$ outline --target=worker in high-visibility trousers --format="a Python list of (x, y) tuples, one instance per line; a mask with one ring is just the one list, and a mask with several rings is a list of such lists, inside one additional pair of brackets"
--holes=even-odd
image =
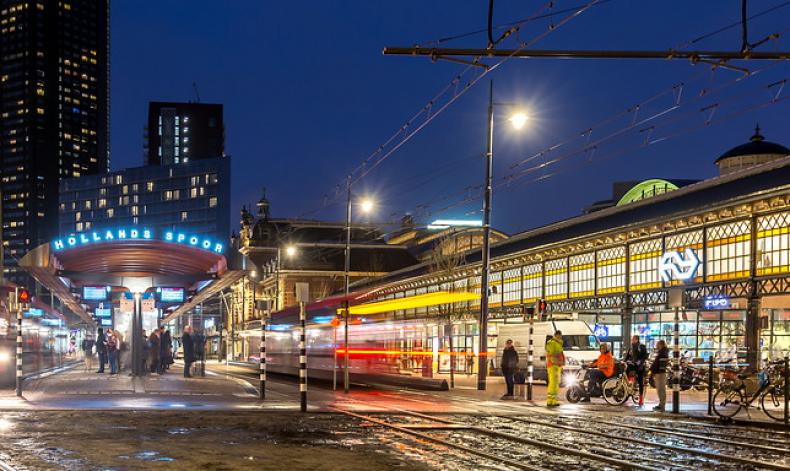
[(555, 407), (559, 406), (558, 397), (561, 374), (561, 370), (565, 363), (565, 359), (563, 349), (562, 331), (557, 330), (552, 338), (547, 341), (546, 347), (546, 351), (548, 378), (547, 407)]

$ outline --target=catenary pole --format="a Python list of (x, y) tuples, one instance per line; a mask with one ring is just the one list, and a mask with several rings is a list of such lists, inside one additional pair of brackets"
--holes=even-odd
[(266, 331), (269, 309), (268, 307), (262, 312), (261, 321), (260, 319), (261, 327), (260, 352), (260, 359), (259, 363), (260, 369), (260, 398), (261, 400), (265, 399), (266, 377)]
[[(346, 243), (344, 255), (344, 293), (346, 300), (348, 304), (349, 288), (351, 240), (352, 195), (351, 191), (352, 183), (352, 176), (349, 174), (347, 178), (347, 196), (346, 219)], [(344, 393), (349, 393), (349, 314), (347, 308), (343, 314), (344, 324)]]
[(481, 295), (479, 325), (478, 390), (486, 390), (488, 362), (487, 356), (488, 352), (487, 332), (488, 322), (488, 294), (490, 259), (490, 224), (492, 181), (494, 108), (493, 97), (493, 80), (489, 84), (488, 117), (488, 125), (486, 159), (485, 186), (483, 206), (483, 245), (482, 250)]
[(673, 413), (680, 413), (680, 355), (679, 332), (679, 307), (675, 307), (674, 312), (673, 341), (673, 376), (672, 389), (673, 405), (672, 407)]
[(527, 367), (528, 373), (527, 396), (527, 400), (532, 400), (532, 393), (534, 377), (533, 371), (534, 371), (533, 363), (534, 353), (533, 341), (534, 327), (534, 310), (533, 313), (529, 315), (528, 347)]
[(299, 306), (300, 314), (300, 329), (299, 352), (299, 378), (300, 400), (300, 409), (303, 413), (307, 411), (307, 367), (306, 338), (305, 305), (304, 301), (300, 301)]
[(19, 300), (18, 293), (19, 289), (15, 287), (15, 300), (17, 308), (17, 325), (16, 348), (16, 395), (20, 398), (22, 395), (23, 367), (23, 347), (22, 324), (22, 306)]

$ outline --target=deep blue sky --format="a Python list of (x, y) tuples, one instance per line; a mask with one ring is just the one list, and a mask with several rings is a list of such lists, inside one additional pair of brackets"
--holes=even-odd
[[(424, 59), (382, 56), (383, 46), (409, 45), (485, 27), (487, 1), (297, 1), (117, 0), (112, 3), (111, 116), (113, 169), (142, 164), (143, 130), (148, 100), (194, 100), (192, 82), (198, 83), (201, 101), (225, 104), (226, 150), (233, 158), (232, 226), (236, 228), (239, 206), (257, 201), (265, 185), (276, 217), (293, 217), (321, 206), (324, 193), (331, 193), (346, 173), (380, 145), (464, 66)], [(560, 165), (563, 171), (538, 183), (524, 178), (507, 189), (495, 189), (493, 225), (511, 233), (578, 214), (581, 207), (609, 196), (612, 181), (651, 177), (708, 178), (717, 173), (712, 161), (724, 151), (747, 140), (757, 120), (767, 138), (790, 146), (790, 101), (740, 114), (720, 123), (718, 118), (769, 99), (776, 88), (759, 90), (760, 86), (784, 78), (790, 69), (784, 63), (689, 104), (653, 124), (669, 123), (670, 128), (654, 131), (652, 137), (674, 136), (659, 144), (631, 150), (642, 138), (632, 136)], [(495, 176), (505, 175), (512, 164), (684, 81), (682, 100), (735, 79), (740, 73), (677, 61), (512, 60), (488, 76), (495, 80), (497, 101), (528, 103), (533, 117), (529, 131), (518, 135), (499, 124), (495, 140)], [(487, 81), (478, 84), (360, 184), (356, 191), (375, 194), (379, 204), (375, 221), (391, 220), (406, 212), (417, 213), (417, 206), (482, 182)], [(639, 2), (610, 0), (555, 30), (533, 48), (668, 49), (740, 19), (740, 0)], [(790, 27), (790, 6), (750, 23), (750, 41)], [(543, 1), (499, 0), (496, 5), (496, 24), (531, 16)], [(697, 44), (697, 48), (737, 50), (740, 46), (739, 27)], [(419, 219), (479, 217), (479, 201)], [(640, 110), (640, 118), (669, 107), (673, 99), (671, 92)], [(550, 18), (536, 21), (521, 33), (521, 39), (532, 38), (549, 27)], [(625, 117), (605, 127), (594, 127), (593, 140), (623, 127), (632, 119)], [(484, 34), (446, 44), (450, 46), (485, 47)], [(342, 207), (333, 206), (312, 215), (322, 219), (342, 219)], [(749, 1), (750, 14), (780, 4), (781, 0)], [(695, 129), (709, 114), (698, 109), (719, 102), (712, 125)], [(790, 42), (783, 38), (760, 49), (787, 49)], [(584, 2), (555, 0), (555, 10)], [(690, 113), (688, 121), (667, 121), (681, 111)], [(433, 203), (434, 210), (459, 198)], [(768, 64), (745, 64), (754, 69)]]

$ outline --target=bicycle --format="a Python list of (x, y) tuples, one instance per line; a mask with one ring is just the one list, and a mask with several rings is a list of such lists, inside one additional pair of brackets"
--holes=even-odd
[(606, 402), (611, 405), (623, 405), (630, 397), (634, 403), (639, 403), (639, 392), (638, 385), (635, 380), (635, 376), (629, 376), (626, 371), (622, 362), (616, 362), (616, 373), (615, 377), (605, 380), (602, 384), (601, 388), (603, 397)]
[[(743, 407), (749, 414), (749, 407), (761, 408), (771, 419), (779, 421), (784, 420), (784, 405), (783, 382), (781, 378), (781, 368), (779, 368), (783, 361), (769, 362), (764, 371), (757, 372), (758, 388), (753, 394), (747, 393), (745, 380), (752, 375), (745, 373), (741, 373), (731, 370), (722, 371), (722, 382), (712, 399), (714, 412), (719, 416), (726, 419), (733, 418)], [(752, 405), (759, 397), (759, 406)]]

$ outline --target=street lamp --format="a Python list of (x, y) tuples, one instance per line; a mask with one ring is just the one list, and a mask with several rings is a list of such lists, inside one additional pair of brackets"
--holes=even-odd
[[(490, 257), (490, 238), (491, 226), (490, 222), (491, 208), (493, 151), (494, 116), (493, 83), (491, 79), (489, 89), (487, 146), (486, 157), (486, 167), (483, 208), (483, 235), (480, 314), (479, 325), (478, 390), (486, 390), (488, 355), (488, 343), (487, 334), (489, 305), (488, 300)], [(529, 118), (525, 113), (516, 110), (509, 119), (515, 129), (522, 129)]]
[[(352, 177), (349, 173), (347, 180), (346, 235), (346, 241), (344, 255), (344, 290), (346, 307), (348, 305), (351, 242), (352, 202)], [(348, 324), (349, 314), (346, 310), (344, 313), (344, 393), (349, 393), (349, 355)], [(358, 204), (362, 212), (366, 214), (372, 211), (374, 204), (371, 198), (362, 198)], [(332, 368), (336, 371), (336, 363)]]

